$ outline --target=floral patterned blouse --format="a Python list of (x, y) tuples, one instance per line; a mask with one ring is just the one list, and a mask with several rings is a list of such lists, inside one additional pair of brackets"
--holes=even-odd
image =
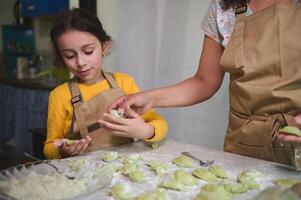
[[(231, 8), (227, 10), (223, 10), (221, 6), (221, 4), (222, 0), (212, 0), (210, 4), (207, 12), (203, 19), (201, 27), (205, 34), (207, 36), (211, 38), (226, 47), (227, 44), (230, 38), (235, 25), (236, 20), (235, 15), (235, 9)], [(252, 10), (248, 7), (246, 14), (247, 16), (252, 14)], [(294, 3), (300, 3), (301, 0), (293, 0)]]

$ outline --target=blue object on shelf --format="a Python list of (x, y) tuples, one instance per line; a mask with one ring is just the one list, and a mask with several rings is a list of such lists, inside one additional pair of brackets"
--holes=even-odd
[(25, 17), (34, 17), (46, 15), (50, 15), (58, 13), (68, 9), (69, 7), (69, 0), (22, 0), (21, 3), (21, 15)]
[(2, 42), (3, 46), (4, 64), (4, 78), (8, 79), (13, 78), (11, 79), (16, 79), (17, 77), (17, 61), (18, 57), (26, 57), (30, 61), (35, 53), (35, 45), (34, 32), (32, 28), (28, 27), (8, 25), (3, 25), (2, 28)]

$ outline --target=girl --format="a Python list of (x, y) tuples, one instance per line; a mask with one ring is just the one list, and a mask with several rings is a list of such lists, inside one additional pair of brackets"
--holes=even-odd
[(110, 36), (104, 31), (101, 23), (96, 16), (89, 12), (79, 9), (73, 9), (66, 12), (60, 20), (55, 24), (50, 33), (57, 60), (74, 74), (74, 79), (60, 85), (51, 92), (49, 98), (47, 129), (47, 139), (44, 145), (44, 154), (48, 159), (63, 158), (102, 148), (106, 148), (111, 146), (133, 141), (133, 138), (140, 139), (150, 142), (157, 142), (161, 140), (165, 137), (167, 130), (167, 124), (164, 118), (152, 111), (145, 114), (141, 117), (133, 111), (127, 112), (126, 118), (105, 115), (106, 119), (109, 119), (112, 125), (110, 128), (102, 128), (97, 121), (102, 117), (106, 107), (112, 103), (116, 98), (124, 94), (131, 94), (139, 91), (139, 90), (133, 78), (126, 74), (120, 73), (111, 74), (103, 71), (102, 66), (103, 58), (109, 49), (111, 40)]

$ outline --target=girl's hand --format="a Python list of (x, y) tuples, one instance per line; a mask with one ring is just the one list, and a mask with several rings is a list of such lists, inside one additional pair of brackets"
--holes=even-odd
[[(290, 135), (279, 133), (278, 138), (280, 140), (284, 142), (288, 142), (297, 143), (301, 144), (301, 137), (299, 136)], [(301, 127), (301, 115), (299, 115), (295, 117), (295, 120), (298, 125), (299, 123), (299, 130)]]
[(85, 150), (91, 141), (91, 138), (88, 136), (86, 136), (80, 140), (72, 140), (74, 141), (70, 144), (68, 144), (66, 139), (63, 139), (55, 141), (54, 144), (58, 149), (59, 152), (62, 157), (64, 158), (68, 157), (73, 156), (84, 153)]
[(143, 121), (143, 119), (135, 112), (131, 109), (127, 107), (125, 115), (126, 113), (127, 118), (116, 117), (104, 112), (104, 117), (97, 122), (99, 122), (101, 127), (109, 129), (113, 131), (118, 131), (118, 136), (129, 137), (139, 139), (145, 139), (152, 138), (154, 134), (154, 127)]

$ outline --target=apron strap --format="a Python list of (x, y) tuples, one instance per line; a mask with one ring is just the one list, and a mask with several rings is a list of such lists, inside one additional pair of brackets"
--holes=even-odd
[(77, 121), (77, 125), (79, 129), (81, 136), (84, 137), (88, 135), (88, 129), (85, 124), (84, 113), (83, 115), (82, 107), (82, 103), (83, 101), (82, 96), (79, 89), (78, 83), (78, 79), (75, 77), (68, 82), (68, 84), (71, 94), (71, 103), (73, 107), (74, 112), (75, 120), (72, 120), (73, 122), (71, 129), (73, 130), (74, 121), (76, 120)]
[(236, 7), (235, 11), (236, 19), (236, 23), (234, 31), (235, 41), (235, 54), (234, 58), (235, 62), (235, 66), (239, 67), (243, 65), (243, 54), (244, 56), (243, 49), (243, 36), (245, 24), (244, 22), (245, 18), (245, 13), (247, 10), (247, 4), (243, 4)]
[(112, 73), (106, 72), (104, 71), (102, 72), (104, 76), (107, 80), (110, 86), (115, 89), (120, 87), (118, 85), (117, 82), (116, 84), (115, 78), (114, 78)]

